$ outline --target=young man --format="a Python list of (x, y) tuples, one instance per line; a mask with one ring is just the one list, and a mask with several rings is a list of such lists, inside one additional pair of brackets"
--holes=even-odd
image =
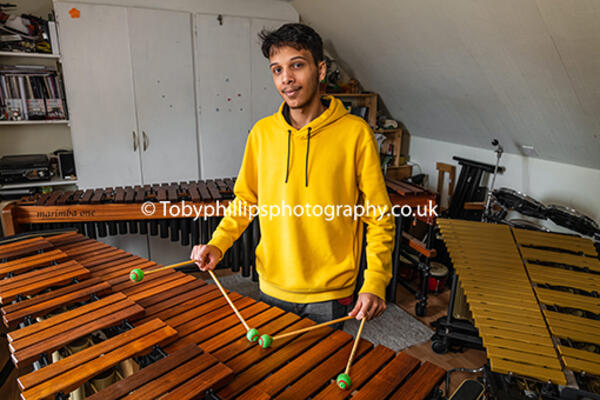
[[(261, 33), (263, 55), (268, 59), (274, 82), (284, 101), (278, 112), (257, 122), (249, 134), (241, 168), (234, 187), (235, 198), (228, 208), (229, 215), (223, 218), (208, 244), (195, 246), (191, 255), (201, 270), (213, 269), (227, 250), (251, 222), (251, 217), (235, 211), (260, 208), (261, 239), (256, 251), (256, 266), (259, 276), (261, 300), (321, 323), (346, 315), (355, 287), (359, 268), (363, 222), (367, 222), (366, 270), (357, 301), (350, 314), (358, 319), (378, 317), (385, 309), (385, 289), (391, 277), (391, 257), (395, 223), (390, 213), (391, 207), (381, 170), (377, 144), (370, 128), (365, 121), (348, 113), (341, 101), (330, 96), (320, 97), (318, 82), (325, 78), (326, 70), (321, 37), (311, 28), (301, 24), (285, 24), (275, 31)], [(368, 208), (362, 216), (357, 204)], [(262, 215), (264, 210), (273, 211), (268, 215)], [(353, 206), (356, 212), (348, 213)]]

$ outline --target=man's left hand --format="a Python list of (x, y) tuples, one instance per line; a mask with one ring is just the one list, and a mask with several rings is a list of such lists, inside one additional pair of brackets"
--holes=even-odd
[(360, 293), (354, 308), (349, 314), (359, 320), (366, 317), (367, 321), (382, 315), (386, 308), (386, 304), (384, 300), (375, 295), (371, 293)]

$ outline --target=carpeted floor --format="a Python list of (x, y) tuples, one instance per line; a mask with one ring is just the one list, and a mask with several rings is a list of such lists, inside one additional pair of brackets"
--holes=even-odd
[[(380, 317), (366, 324), (363, 332), (362, 337), (376, 345), (381, 344), (395, 351), (399, 351), (408, 347), (425, 342), (431, 338), (433, 331), (425, 325), (394, 304), (388, 303), (386, 312)], [(238, 274), (220, 277), (219, 280), (224, 287), (231, 290), (252, 298), (257, 299), (259, 294), (258, 285), (249, 278), (245, 278)], [(355, 320), (345, 321), (344, 330), (354, 336), (358, 329), (359, 321)]]

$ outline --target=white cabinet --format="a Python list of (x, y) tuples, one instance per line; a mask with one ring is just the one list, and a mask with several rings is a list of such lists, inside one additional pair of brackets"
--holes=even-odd
[(258, 32), (264, 28), (272, 29), (281, 25), (284, 21), (239, 17), (196, 14), (194, 18), (196, 51), (197, 88), (200, 114), (199, 127), (201, 172), (203, 178), (236, 176), (239, 171), (248, 133), (254, 123), (261, 118), (273, 114), (278, 108), (282, 100), (275, 89), (268, 66), (268, 62), (261, 53)]
[(229, 177), (237, 175), (243, 155), (247, 135), (251, 126), (251, 70), (249, 66), (250, 55), (249, 42), (250, 18), (224, 16), (220, 19), (213, 15), (196, 14), (195, 19), (196, 51), (199, 108), (200, 112), (200, 153), (202, 177)]
[(252, 78), (251, 80), (252, 88), (252, 121), (253, 123), (264, 117), (274, 114), (283, 100), (274, 85), (268, 61), (263, 55), (261, 49), (261, 42), (258, 35), (263, 29), (272, 30), (276, 29), (281, 26), (284, 22), (265, 19), (255, 19), (251, 19), (250, 32), (250, 46)]
[[(72, 139), (79, 186), (85, 188), (140, 184), (141, 170), (137, 143), (137, 126), (133, 87), (130, 49), (128, 39), (127, 8), (69, 3), (55, 3), (55, 12), (58, 18), (65, 83), (70, 112)], [(72, 18), (68, 12), (73, 6), (80, 10), (80, 18)]]
[(190, 13), (136, 8), (128, 9), (128, 18), (135, 98), (140, 138), (142, 174), (142, 180), (144, 184), (195, 180), (199, 178), (195, 108), (193, 53)]
[[(56, 2), (55, 9), (59, 25), (66, 87), (71, 108), (72, 135), (80, 188), (85, 188), (157, 183), (199, 179), (195, 107), (191, 13), (148, 9), (61, 2)], [(73, 8), (79, 9), (79, 18), (73, 18), (69, 12)]]
[[(127, 186), (198, 179), (197, 123), (195, 114), (194, 65), (191, 29), (191, 13), (137, 8), (62, 2), (57, 2), (54, 7), (58, 20), (66, 88), (71, 106), (72, 135), (80, 188)], [(103, 241), (144, 257), (151, 257), (160, 262), (167, 253), (182, 259), (189, 255), (189, 250), (169, 241), (136, 234), (99, 238)], [(74, 8), (79, 10), (79, 18), (72, 18), (69, 11)]]
[[(136, 7), (100, 5), (90, 3), (54, 1), (59, 30), (66, 90), (70, 108), (72, 138), (80, 188), (110, 187), (196, 180), (202, 178), (231, 177), (237, 174), (242, 160), (247, 134), (255, 121), (275, 112), (282, 100), (274, 88), (267, 61), (261, 54), (258, 32), (264, 28), (272, 29), (281, 25), (284, 21)], [(106, 242), (162, 263), (179, 261), (189, 256), (189, 249), (167, 239), (142, 235), (127, 235), (106, 238)]]

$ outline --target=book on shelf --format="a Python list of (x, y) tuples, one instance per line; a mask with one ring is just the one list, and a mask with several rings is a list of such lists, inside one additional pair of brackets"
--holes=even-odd
[(52, 120), (67, 120), (67, 113), (63, 86), (61, 78), (57, 71), (49, 67), (41, 66), (3, 65), (0, 69), (0, 121)]

